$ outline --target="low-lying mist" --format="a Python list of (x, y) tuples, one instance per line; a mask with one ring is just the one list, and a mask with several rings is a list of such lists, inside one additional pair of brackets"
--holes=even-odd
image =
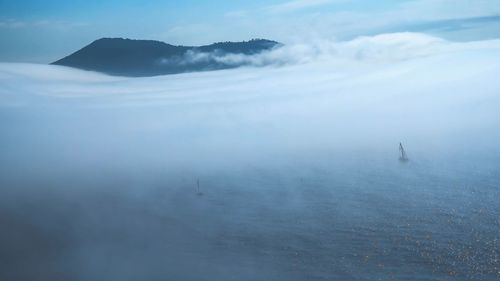
[[(56, 66), (0, 63), (0, 280), (391, 280), (493, 280), (498, 277), (500, 249), (500, 145), (500, 79), (500, 41), (455, 43), (421, 34), (404, 33), (359, 38), (348, 42), (319, 41), (311, 45), (291, 45), (253, 56), (230, 56), (214, 58), (230, 63), (250, 65), (239, 69), (145, 78), (121, 78)], [(398, 162), (400, 141), (410, 157), (409, 163)]]

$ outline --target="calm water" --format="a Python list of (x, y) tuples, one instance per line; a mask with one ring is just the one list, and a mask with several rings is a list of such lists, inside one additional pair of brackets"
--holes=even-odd
[[(138, 171), (127, 175), (107, 174), (96, 169), (86, 178), (76, 178), (71, 173), (55, 178), (16, 175), (2, 179), (0, 249), (0, 280), (498, 280), (500, 273), (500, 173), (494, 157), (466, 161), (458, 157), (430, 161), (415, 159), (403, 165), (396, 158), (333, 160), (327, 157), (313, 159), (293, 159), (272, 165), (258, 164), (202, 172), (192, 170), (153, 172)], [(203, 196), (195, 194), (197, 177)]]

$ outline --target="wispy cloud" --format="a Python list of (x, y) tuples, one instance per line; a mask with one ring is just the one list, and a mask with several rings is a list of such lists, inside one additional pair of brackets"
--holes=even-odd
[(313, 7), (321, 6), (334, 3), (344, 1), (342, 0), (295, 0), (287, 2), (286, 2), (279, 4), (267, 6), (265, 9), (266, 10), (273, 13), (283, 13), (295, 11)]
[(224, 14), (224, 17), (231, 18), (242, 18), (248, 16), (249, 12), (250, 11), (242, 10), (238, 10), (234, 11), (231, 11)]
[(495, 16), (477, 17), (462, 18), (450, 19), (445, 20), (421, 21), (409, 23), (397, 26), (389, 27), (384, 30), (390, 32), (397, 30), (405, 29), (406, 31), (417, 32), (450, 32), (471, 29), (477, 28), (485, 25), (496, 24), (500, 24), (500, 15)]
[(317, 7), (336, 3), (350, 1), (348, 0), (291, 0), (293, 1), (284, 2), (277, 4), (270, 5), (261, 7), (257, 9), (251, 10), (237, 10), (226, 12), (223, 17), (234, 19), (238, 19), (245, 18), (251, 15), (255, 17), (256, 16), (264, 14), (276, 14), (272, 16), (280, 16), (277, 14), (283, 14), (305, 10)]
[(8, 29), (31, 28), (48, 28), (62, 30), (68, 30), (72, 28), (88, 26), (90, 24), (86, 22), (73, 22), (61, 20), (51, 20), (45, 19), (32, 21), (28, 21), (13, 19), (5, 19), (0, 21), (0, 28)]
[(401, 3), (393, 12), (398, 14), (403, 17), (410, 17), (410, 19), (433, 20), (439, 20), (463, 18), (482, 17), (492, 16), (500, 14), (500, 7), (497, 0), (476, 0), (472, 5), (470, 0), (415, 0)]
[[(271, 38), (286, 43), (321, 38), (335, 38), (343, 40), (348, 40), (363, 35), (371, 35), (390, 32), (427, 32), (450, 39), (467, 40), (473, 40), (500, 37), (497, 18), (500, 13), (500, 7), (496, 0), (478, 0), (472, 7), (469, 0), (421, 0), (403, 1), (389, 5), (382, 9), (364, 8), (359, 5), (363, 1), (335, 0), (297, 0), (246, 11), (240, 11), (227, 14), (226, 18), (232, 21), (230, 27), (260, 37)], [(221, 26), (213, 31), (218, 33), (228, 25)], [(342, 6), (334, 4), (343, 2)]]
[(28, 24), (27, 22), (18, 20), (10, 19), (6, 19), (8, 20), (0, 20), (0, 28), (10, 28), (12, 29), (17, 28), (21, 28), (27, 26)]

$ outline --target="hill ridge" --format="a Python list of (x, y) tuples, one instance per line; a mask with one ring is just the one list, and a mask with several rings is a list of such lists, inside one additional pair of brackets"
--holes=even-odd
[(75, 52), (50, 64), (65, 66), (123, 76), (152, 76), (233, 68), (243, 65), (225, 63), (208, 56), (201, 60), (192, 61), (188, 57), (189, 51), (196, 53), (212, 53), (218, 56), (233, 54), (253, 55), (283, 45), (278, 42), (265, 39), (252, 39), (247, 41), (233, 42), (229, 41), (223, 42), (216, 42), (208, 45), (192, 46), (173, 45), (161, 41), (123, 38), (104, 37), (94, 41)]

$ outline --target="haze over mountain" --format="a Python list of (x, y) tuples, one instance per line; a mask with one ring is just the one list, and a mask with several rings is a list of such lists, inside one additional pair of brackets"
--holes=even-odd
[(103, 38), (93, 42), (85, 47), (66, 57), (52, 63), (52, 64), (72, 67), (81, 69), (101, 72), (113, 75), (128, 76), (134, 77), (139, 76), (151, 76), (233, 68), (243, 66), (243, 62), (226, 59), (232, 55), (251, 55), (270, 50), (281, 45), (275, 41), (260, 39), (254, 39), (242, 42), (222, 42), (209, 45), (196, 47), (192, 46), (175, 46), (163, 42), (151, 40), (135, 40), (119, 38)]

